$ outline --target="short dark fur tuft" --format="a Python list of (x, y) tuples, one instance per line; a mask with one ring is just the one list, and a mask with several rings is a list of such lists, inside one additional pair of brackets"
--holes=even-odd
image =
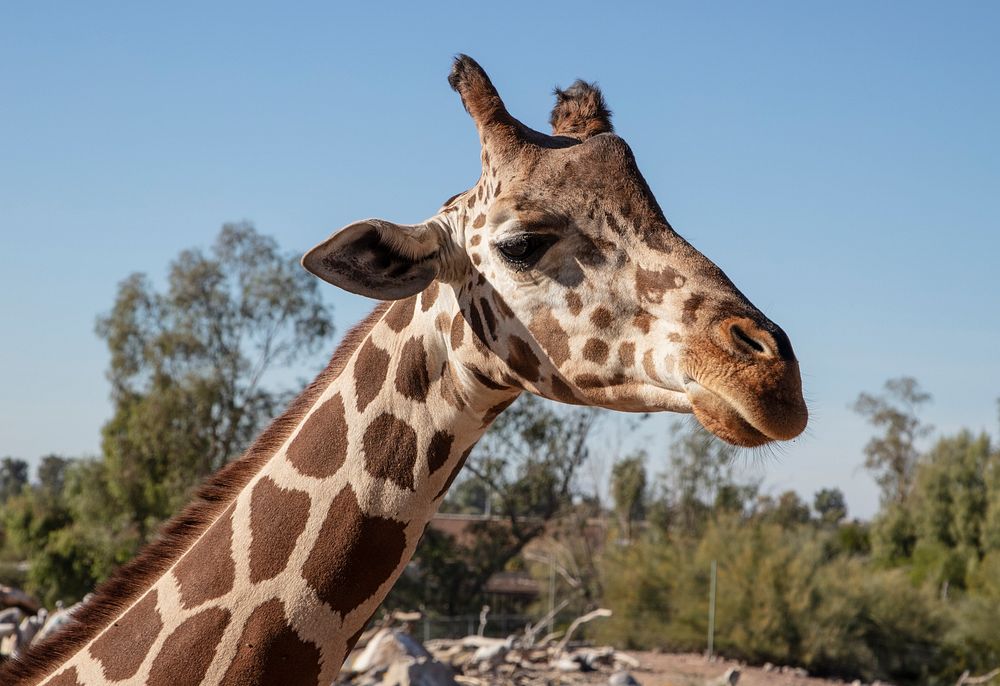
[(579, 80), (566, 89), (555, 88), (556, 103), (550, 117), (553, 135), (574, 137), (583, 140), (598, 134), (612, 132), (611, 113), (600, 90), (595, 84)]
[(25, 686), (38, 683), (78, 652), (132, 604), (189, 549), (191, 541), (201, 535), (222, 513), (288, 437), (320, 395), (339, 375), (354, 351), (386, 312), (391, 303), (381, 303), (363, 321), (349, 331), (324, 370), (256, 440), (243, 456), (219, 470), (200, 488), (192, 502), (179, 514), (165, 524), (156, 540), (145, 547), (135, 559), (118, 570), (75, 615), (64, 628), (34, 646), (23, 656), (0, 666), (0, 684)]

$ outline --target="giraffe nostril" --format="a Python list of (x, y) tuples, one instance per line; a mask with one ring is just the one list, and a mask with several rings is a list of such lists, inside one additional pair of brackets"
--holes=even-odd
[(767, 349), (764, 344), (749, 335), (738, 325), (735, 324), (730, 327), (730, 332), (733, 338), (738, 342), (758, 353), (763, 354)]

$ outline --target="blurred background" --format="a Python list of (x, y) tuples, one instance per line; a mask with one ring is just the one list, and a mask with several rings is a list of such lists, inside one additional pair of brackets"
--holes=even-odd
[[(275, 283), (309, 292), (299, 314), (310, 317), (310, 339), (263, 366), (242, 400), (251, 408), (225, 444), (178, 476), (161, 464), (165, 492), (150, 495), (150, 483), (111, 484), (108, 500), (148, 509), (121, 526), (130, 532), (111, 553), (71, 559), (72, 572), (37, 572), (30, 583), (46, 600), (72, 600), (124, 559), (186, 495), (195, 476), (236, 455), (263, 421), (324, 364), (336, 342), (374, 303), (327, 287), (306, 286), (287, 262), (346, 223), (369, 216), (414, 223), (431, 215), (446, 198), (471, 186), (479, 174), (478, 136), (446, 79), (453, 54), (467, 52), (484, 66), (516, 118), (545, 131), (554, 87), (581, 78), (598, 82), (655, 195), (675, 229), (721, 267), (755, 304), (789, 333), (799, 359), (812, 418), (807, 434), (769, 453), (735, 453), (701, 440), (696, 427), (673, 416), (588, 418), (586, 454), (574, 465), (572, 503), (590, 502), (617, 527), (640, 515), (616, 504), (614, 466), (635, 457), (643, 470), (642, 522), (659, 502), (667, 519), (694, 516), (678, 504), (677, 465), (715, 455), (726, 477), (700, 475), (690, 497), (712, 506), (725, 486), (753, 488), (739, 508), (745, 519), (770, 508), (803, 506), (810, 531), (858, 519), (858, 555), (904, 575), (912, 592), (947, 598), (949, 588), (971, 588), (990, 552), (988, 520), (1000, 511), (1000, 484), (993, 484), (1000, 389), (1000, 209), (999, 5), (987, 2), (691, 3), (297, 3), (218, 2), (152, 6), (129, 3), (5, 5), (0, 11), (0, 310), (0, 450), (11, 495), (50, 481), (62, 503), (66, 465), (77, 459), (123, 473), (146, 471), (142, 431), (153, 419), (129, 413), (172, 362), (144, 370), (128, 350), (130, 335), (173, 317), (156, 298), (207, 264), (223, 270), (270, 264)], [(67, 513), (43, 526), (34, 505), (4, 515), (37, 535), (7, 536), (9, 559), (55, 559), (56, 533), (84, 515)], [(946, 467), (929, 457), (945, 443), (962, 455), (974, 493), (940, 495)], [(498, 506), (481, 480), (453, 510), (482, 514)], [(949, 504), (924, 548), (919, 515), (934, 497)], [(823, 525), (817, 492), (839, 493), (844, 514)], [(935, 673), (950, 675), (973, 659), (951, 647)], [(894, 530), (891, 549), (872, 549), (871, 525)], [(493, 468), (511, 483), (521, 477), (515, 455)], [(559, 431), (581, 419), (550, 406)], [(770, 654), (730, 638), (734, 655)], [(841, 674), (888, 675), (877, 657), (865, 657), (875, 668)], [(196, 375), (214, 360), (208, 353), (182, 373)], [(974, 659), (1000, 662), (1000, 645)], [(987, 617), (1000, 606), (987, 603), (975, 611)], [(521, 431), (516, 408), (507, 431)], [(627, 636), (649, 648), (650, 637)]]

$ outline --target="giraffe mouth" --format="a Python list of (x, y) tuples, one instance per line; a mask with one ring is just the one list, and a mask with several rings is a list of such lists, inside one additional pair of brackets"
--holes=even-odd
[(685, 375), (683, 382), (684, 389), (689, 399), (693, 413), (700, 423), (709, 431), (726, 442), (743, 447), (757, 447), (781, 438), (767, 434), (763, 427), (758, 427), (744, 414), (738, 403), (733, 402), (718, 393)]

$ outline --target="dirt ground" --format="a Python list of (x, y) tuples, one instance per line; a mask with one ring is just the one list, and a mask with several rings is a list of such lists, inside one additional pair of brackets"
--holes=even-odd
[(709, 680), (722, 676), (730, 667), (738, 667), (741, 671), (739, 686), (829, 686), (843, 682), (817, 678), (797, 676), (793, 674), (776, 671), (765, 672), (762, 668), (742, 666), (736, 661), (718, 660), (711, 662), (699, 654), (670, 654), (650, 652), (628, 652), (632, 656), (639, 660), (642, 668), (631, 671), (634, 678), (643, 686), (704, 686)]

